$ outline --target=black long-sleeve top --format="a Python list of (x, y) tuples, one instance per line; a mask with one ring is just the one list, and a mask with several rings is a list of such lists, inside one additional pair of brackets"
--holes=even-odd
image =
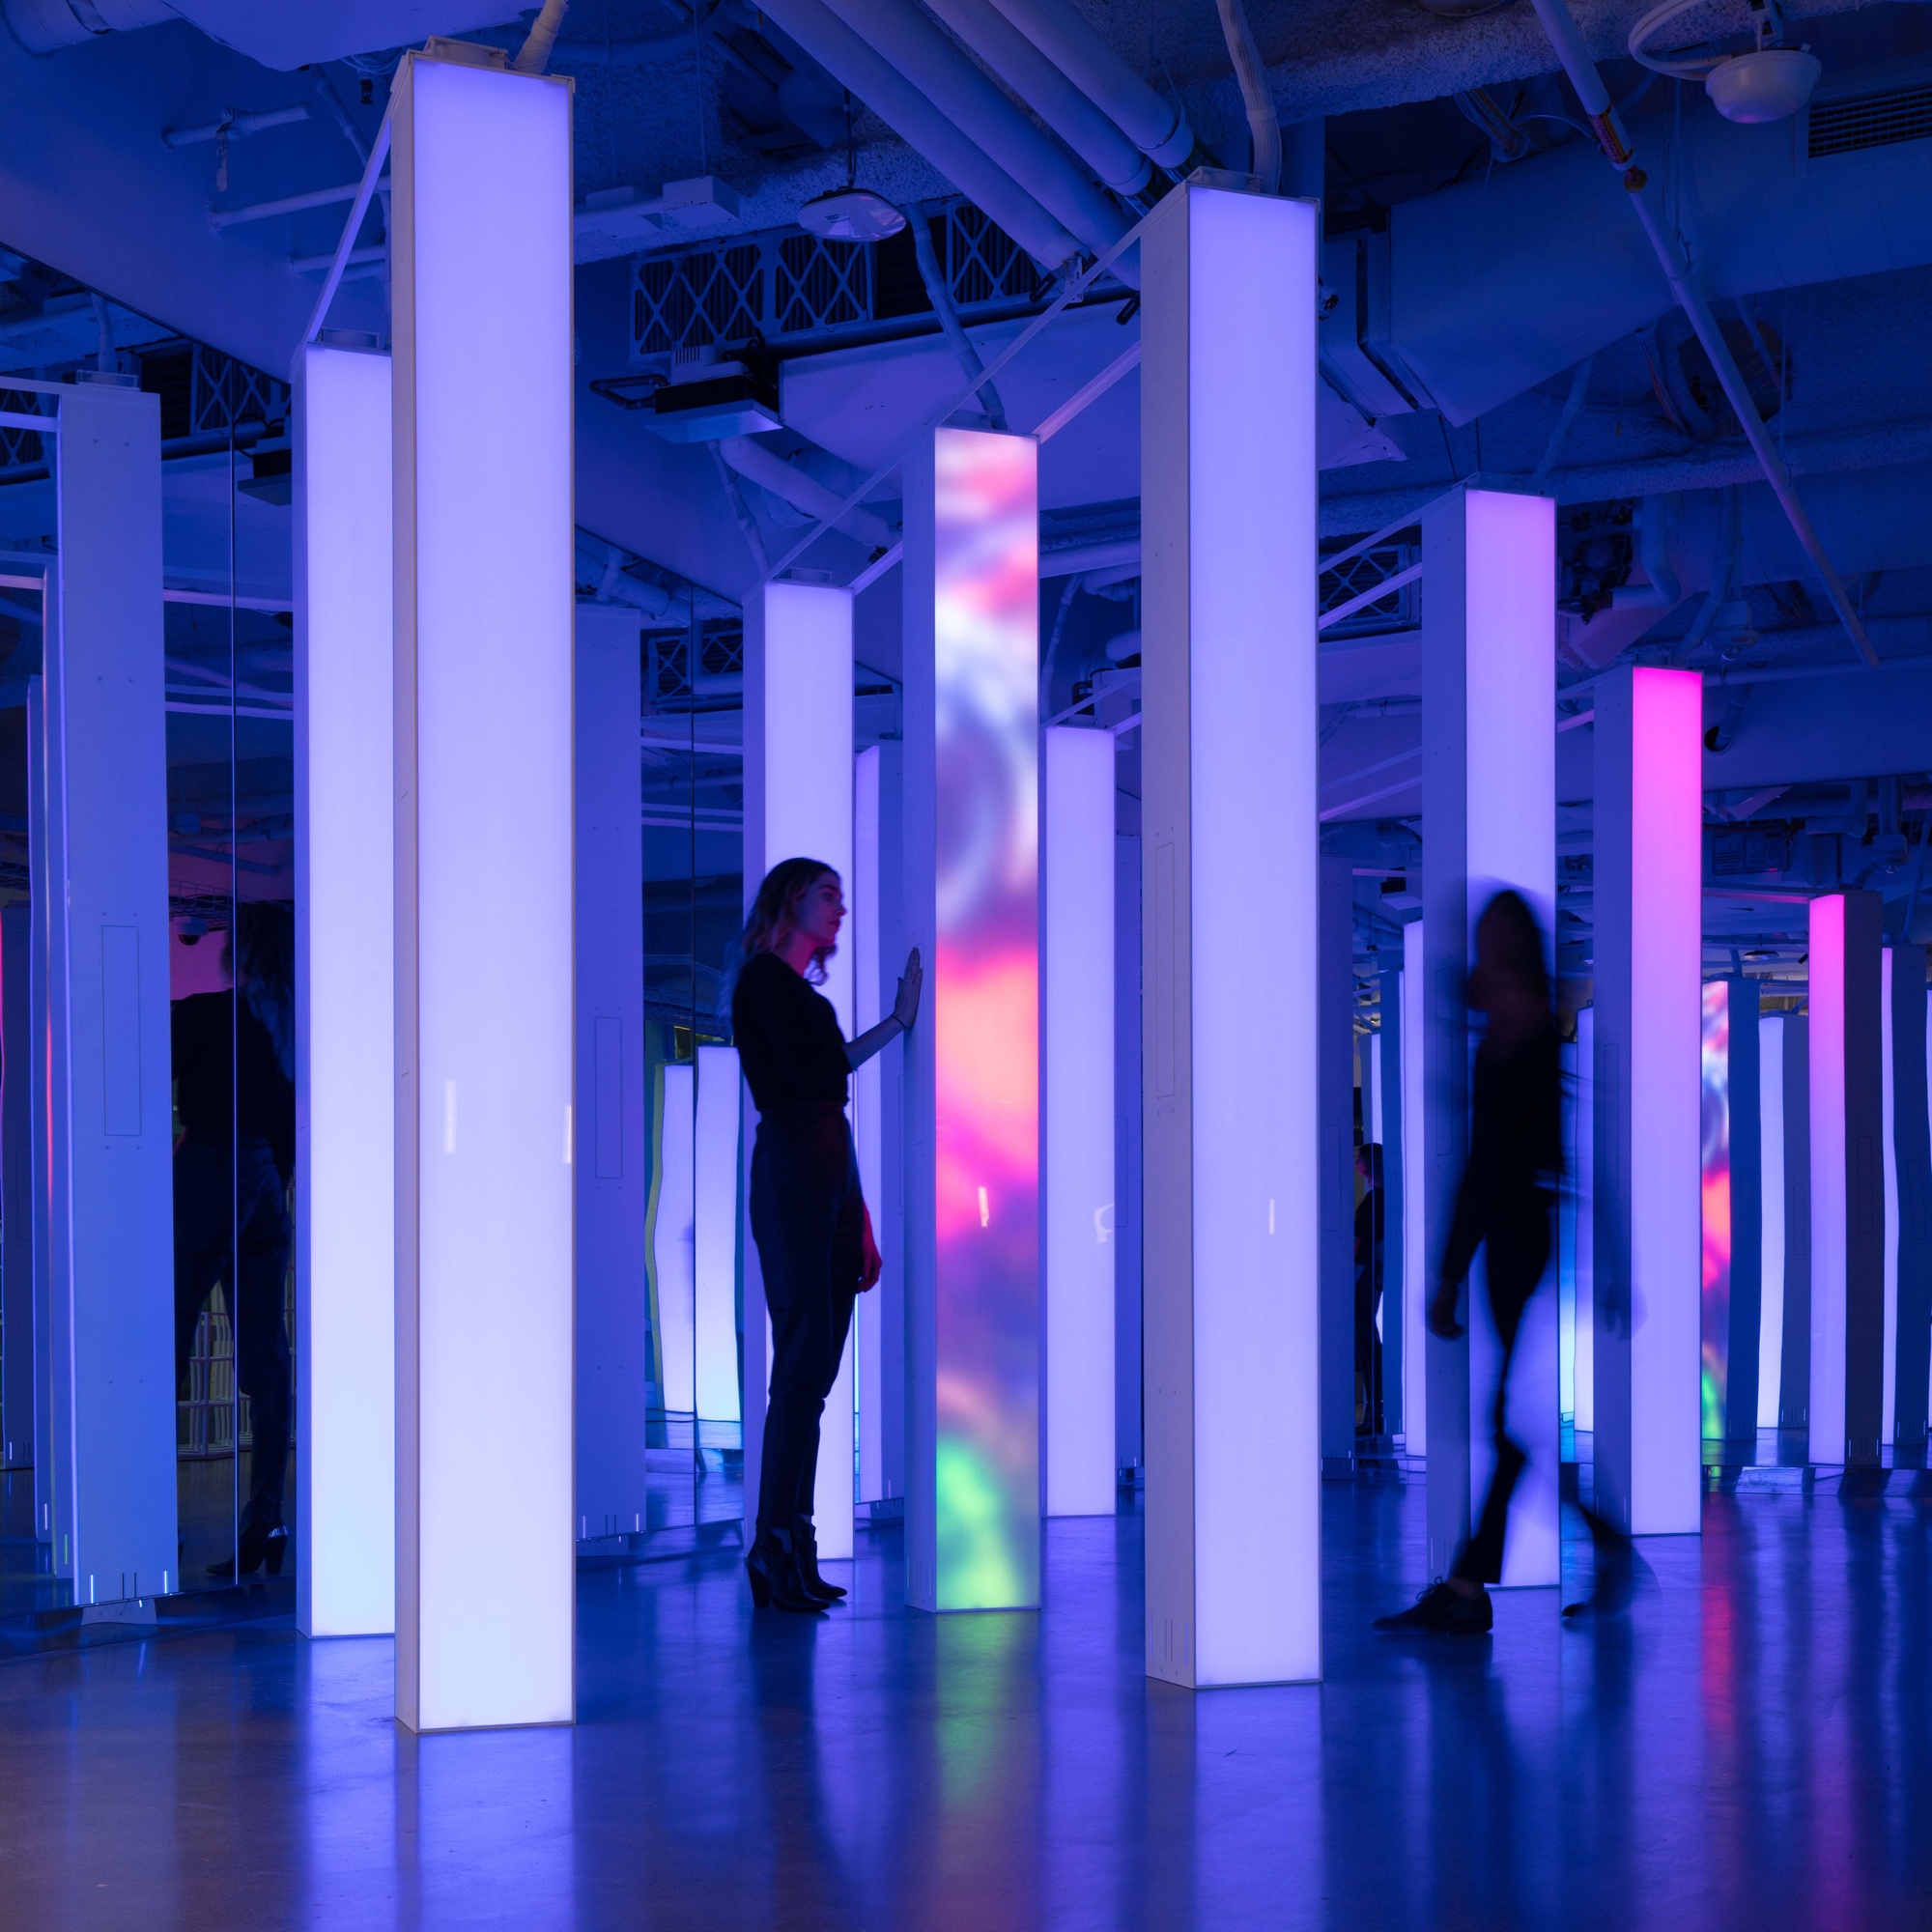
[(1475, 1055), (1469, 1151), (1441, 1264), (1441, 1278), (1447, 1282), (1461, 1282), (1497, 1216), (1520, 1211), (1538, 1190), (1554, 1190), (1563, 1168), (1558, 1038), (1552, 1023), (1507, 1050), (1486, 1037)]
[(846, 1047), (833, 1005), (778, 955), (769, 952), (753, 954), (740, 971), (731, 996), (732, 1024), (742, 1068), (760, 1115), (800, 1103), (845, 1105), (849, 1068)]
[(244, 999), (238, 1003), (232, 990), (193, 995), (171, 1005), (171, 1059), (180, 1126), (198, 1138), (226, 1143), (237, 1137), (268, 1142), (285, 1185), (294, 1175), (296, 1145), (295, 1088), (283, 1072), (268, 1030)]

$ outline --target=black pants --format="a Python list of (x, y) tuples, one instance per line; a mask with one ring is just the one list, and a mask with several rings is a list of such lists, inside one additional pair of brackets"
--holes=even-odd
[(1486, 1272), (1491, 1308), (1501, 1347), (1492, 1422), (1495, 1463), (1476, 1531), (1454, 1569), (1458, 1577), (1486, 1584), (1500, 1581), (1510, 1501), (1528, 1457), (1506, 1433), (1506, 1402), (1509, 1373), (1522, 1314), (1543, 1278), (1549, 1258), (1552, 1195), (1541, 1189), (1525, 1189), (1520, 1198), (1497, 1203), (1485, 1233)]
[(176, 1380), (185, 1392), (196, 1321), (212, 1288), (219, 1281), (229, 1296), (239, 1389), (250, 1396), (253, 1433), (251, 1495), (243, 1519), (271, 1528), (280, 1525), (291, 1431), (291, 1358), (282, 1311), (292, 1235), (284, 1186), (268, 1142), (245, 1139), (235, 1145), (188, 1136), (173, 1155)]
[(773, 1335), (773, 1357), (760, 1468), (757, 1530), (789, 1529), (811, 1517), (821, 1412), (838, 1372), (863, 1262), (863, 1202), (849, 1129), (842, 1109), (829, 1105), (778, 1110), (761, 1118), (753, 1147), (750, 1206)]

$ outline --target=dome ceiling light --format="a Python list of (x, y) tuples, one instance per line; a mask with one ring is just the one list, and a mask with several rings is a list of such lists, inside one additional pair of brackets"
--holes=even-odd
[(1734, 55), (1688, 53), (1678, 58), (1658, 57), (1644, 51), (1644, 43), (1670, 21), (1700, 4), (1700, 0), (1666, 0), (1644, 14), (1631, 30), (1628, 43), (1631, 55), (1650, 70), (1675, 78), (1702, 78), (1709, 98), (1724, 119), (1743, 125), (1761, 125), (1790, 118), (1804, 108), (1822, 73), (1822, 64), (1808, 49), (1784, 46), (1784, 23), (1778, 0), (1747, 0), (1756, 45), (1752, 50)]
[(895, 206), (872, 190), (849, 185), (826, 191), (806, 202), (799, 210), (797, 218), (801, 227), (824, 240), (860, 243), (883, 241), (900, 232), (906, 225), (906, 217)]

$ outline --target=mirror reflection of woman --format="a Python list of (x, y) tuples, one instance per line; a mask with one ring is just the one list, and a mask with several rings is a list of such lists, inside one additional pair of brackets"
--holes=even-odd
[(737, 944), (726, 986), (736, 1048), (759, 1116), (752, 1165), (750, 1210), (772, 1328), (773, 1355), (760, 1464), (756, 1534), (745, 1564), (755, 1605), (816, 1615), (847, 1594), (818, 1574), (812, 1515), (820, 1419), (841, 1361), (856, 1294), (875, 1286), (883, 1266), (863, 1197), (845, 1111), (848, 1075), (914, 1023), (923, 976), (917, 949), (910, 953), (891, 1015), (848, 1044), (831, 1004), (818, 991), (846, 913), (838, 873), (819, 861), (792, 857), (774, 867), (762, 882)]
[(176, 1381), (185, 1397), (195, 1324), (212, 1289), (219, 1282), (230, 1301), (238, 1386), (250, 1400), (252, 1423), (251, 1479), (235, 1555), (211, 1567), (213, 1577), (280, 1572), (286, 1546), (283, 1507), (291, 1419), (291, 1360), (283, 1306), (292, 1237), (288, 1200), (296, 1154), (293, 907), (283, 902), (241, 903), (222, 958), (232, 988), (177, 1000), (171, 1009), (172, 1070), (181, 1133), (173, 1159)]

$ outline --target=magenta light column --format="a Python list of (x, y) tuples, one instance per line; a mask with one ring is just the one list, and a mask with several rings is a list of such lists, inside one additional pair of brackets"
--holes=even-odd
[[(1469, 1135), (1469, 1026), (1463, 993), (1476, 922), (1491, 897), (1505, 886), (1523, 895), (1548, 934), (1554, 901), (1554, 505), (1544, 497), (1460, 487), (1425, 509), (1422, 518), (1425, 575), (1423, 675), (1423, 805), (1426, 846), (1424, 940), (1426, 1009), (1422, 1032), (1426, 1119), (1421, 1190), (1430, 1288), (1445, 1243)], [(1465, 1290), (1466, 1338), (1427, 1337), (1428, 1566), (1431, 1577), (1446, 1574), (1466, 1537), (1493, 1463), (1490, 1412), (1501, 1357), (1479, 1254)], [(1548, 1585), (1558, 1581), (1559, 1329), (1553, 1219), (1551, 1268), (1521, 1318), (1511, 1372), (1509, 1432), (1530, 1454), (1512, 1507), (1502, 1580), (1506, 1585)]]
[(1885, 1216), (1882, 1062), (1882, 903), (1875, 892), (1852, 891), (1822, 895), (1811, 903), (1808, 938), (1811, 1270), (1809, 1386), (1809, 1461), (1823, 1464), (1876, 1464), (1880, 1459), (1883, 1389)]
[(1321, 1674), (1318, 957), (1316, 587), (1317, 205), (1196, 183), (1166, 196), (1145, 228), (1142, 334), (1144, 1274), (1147, 1672), (1188, 1688), (1317, 1680)]
[(1699, 1528), (1701, 1489), (1701, 989), (1702, 690), (1696, 672), (1625, 668), (1597, 684), (1596, 707), (1594, 1250), (1596, 1507), (1631, 1534), (1694, 1533)]
[(903, 849), (906, 924), (926, 960), (925, 1006), (904, 1047), (907, 1600), (933, 1611), (1037, 1605), (1039, 1586), (1038, 1414), (1040, 1282), (1038, 1064), (1037, 445), (1029, 438), (941, 428), (905, 464)]

